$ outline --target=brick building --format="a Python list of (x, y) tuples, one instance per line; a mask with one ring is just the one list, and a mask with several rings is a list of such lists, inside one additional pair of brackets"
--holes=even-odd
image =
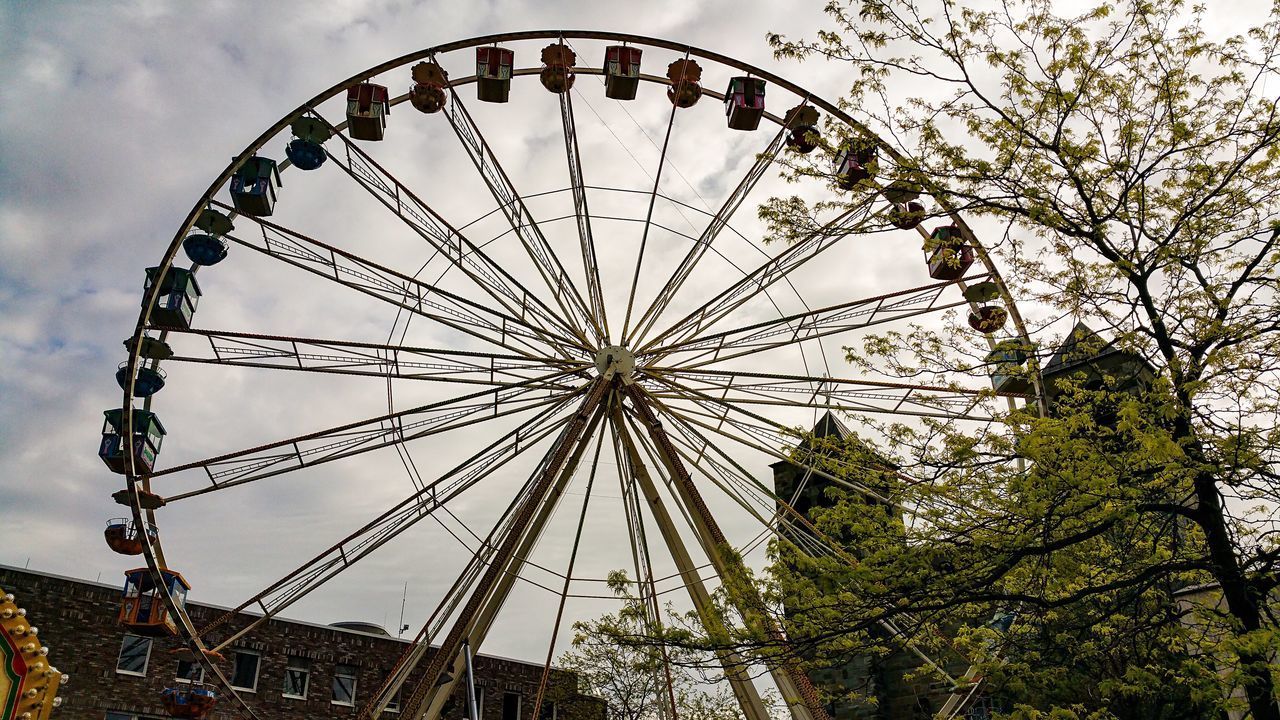
[[(51, 649), (50, 656), (72, 680), (60, 690), (64, 700), (53, 720), (137, 720), (167, 716), (160, 702), (162, 689), (202, 678), (203, 668), (177, 660), (177, 639), (135, 637), (116, 623), (121, 588), (0, 565), (0, 587), (14, 594)], [(317, 718), (355, 718), (359, 709), (371, 698), (409, 644), (372, 625), (355, 622), (329, 626), (276, 618), (268, 622), (226, 651), (219, 666), (262, 720), (313, 720)], [(474, 662), (481, 720), (535, 720), (533, 706), (543, 665), (478, 654)], [(602, 700), (577, 693), (577, 675), (554, 668), (540, 720), (605, 720), (605, 706)], [(227, 609), (188, 601), (186, 609), (199, 627)], [(229, 720), (240, 715), (236, 702), (223, 698), (210, 716), (210, 720)], [(449, 702), (442, 718), (463, 718), (462, 702)], [(383, 714), (390, 720), (398, 715), (398, 702)]]

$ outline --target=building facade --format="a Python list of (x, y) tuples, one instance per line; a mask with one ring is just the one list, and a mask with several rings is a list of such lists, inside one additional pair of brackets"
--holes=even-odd
[[(37, 619), (41, 638), (57, 649), (59, 669), (72, 679), (61, 688), (62, 705), (54, 714), (55, 720), (139, 720), (168, 717), (160, 701), (163, 689), (204, 680), (201, 666), (180, 660), (175, 651), (181, 646), (175, 638), (147, 638), (131, 634), (116, 623), (121, 591), (118, 587), (0, 565), (0, 586), (10, 590), (32, 618)], [(372, 698), (411, 642), (390, 636), (379, 627), (355, 622), (329, 626), (274, 618), (225, 651), (219, 667), (261, 720), (302, 720), (355, 718), (359, 710)], [(541, 714), (536, 719), (533, 709), (543, 665), (478, 654), (474, 661), (480, 720), (605, 720), (604, 701), (579, 693), (575, 674), (553, 668)], [(211, 621), (227, 609), (188, 601), (187, 610), (197, 627)], [(244, 715), (236, 703), (219, 692), (219, 701), (208, 720), (230, 720)], [(446, 706), (441, 718), (463, 719), (463, 702), (457, 697)], [(388, 720), (395, 720), (399, 713), (398, 698), (383, 715)], [(241, 627), (255, 617), (247, 613), (225, 627)]]

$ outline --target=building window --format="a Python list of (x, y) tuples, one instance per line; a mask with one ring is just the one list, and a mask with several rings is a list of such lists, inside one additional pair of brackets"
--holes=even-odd
[(305, 658), (290, 656), (284, 675), (283, 696), (288, 698), (305, 699), (309, 688), (310, 662)]
[(177, 664), (177, 670), (175, 679), (179, 682), (190, 683), (203, 683), (205, 678), (205, 669), (199, 662), (184, 660), (179, 660)]
[(256, 692), (260, 656), (254, 652), (243, 650), (235, 650), (234, 655), (234, 664), (230, 684), (234, 689), (250, 692)]
[(145, 676), (151, 647), (151, 638), (125, 634), (123, 640), (117, 662), (116, 673)]
[(388, 702), (384, 709), (384, 712), (391, 713), (400, 713), (401, 690), (397, 689), (392, 698)]
[(477, 720), (484, 716), (484, 710), (485, 687), (475, 687), (477, 715), (476, 717), (468, 720)]
[(355, 702), (357, 673), (355, 666), (345, 665), (335, 666), (332, 687), (332, 695), (331, 704), (353, 706)]
[(558, 714), (558, 710), (555, 703), (544, 700), (539, 713), (539, 720), (557, 720)]
[(505, 692), (503, 696), (502, 711), (501, 720), (520, 720), (521, 712), (521, 701), (522, 697), (520, 693)]

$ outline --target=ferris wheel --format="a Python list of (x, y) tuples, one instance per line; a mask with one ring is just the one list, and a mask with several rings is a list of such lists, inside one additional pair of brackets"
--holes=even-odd
[[(590, 516), (611, 513), (620, 538), (615, 567), (627, 567), (652, 622), (659, 622), (659, 598), (683, 594), (710, 637), (727, 636), (729, 622), (710, 598), (721, 586), (736, 612), (778, 643), (786, 636), (749, 580), (745, 558), (778, 532), (814, 528), (762, 478), (771, 463), (790, 462), (810, 479), (889, 499), (818, 467), (802, 432), (829, 416), (987, 425), (1016, 403), (1036, 401), (1038, 384), (1019, 371), (1030, 344), (1016, 307), (988, 254), (963, 219), (930, 198), (926, 179), (894, 175), (898, 154), (842, 109), (785, 79), (727, 56), (670, 41), (606, 32), (536, 31), (466, 39), (399, 57), (342, 81), (285, 115), (232, 160), (196, 204), (146, 278), (138, 322), (116, 379), (124, 390), (123, 406), (106, 411), (100, 455), (128, 484), (114, 496), (133, 516), (109, 523), (106, 540), (119, 553), (145, 557), (146, 566), (128, 572), (120, 620), (137, 633), (181, 636), (189, 652), (227, 685), (216, 661), (222, 652), (423, 522), (452, 523), (466, 558), (441, 587), (417, 640), (360, 715), (373, 718), (396, 696), (406, 717), (436, 717), (522, 581), (548, 589), (558, 610), (541, 627), (554, 649), (567, 600), (586, 582), (582, 531)], [(387, 501), (377, 514), (342, 518), (316, 552), (262, 564), (281, 568), (224, 617), (198, 627), (185, 610), (186, 572), (198, 583), (221, 583), (164, 551), (184, 537), (216, 538), (236, 519), (200, 509), (231, 506), (255, 488), (289, 481), (311, 493), (334, 492), (333, 467)], [(989, 346), (989, 379), (939, 371), (924, 385), (850, 368), (842, 354), (869, 331), (958, 321)], [(750, 672), (761, 663), (797, 720), (828, 718), (816, 688), (796, 661), (769, 662), (726, 651), (717, 658), (746, 718), (766, 720), (767, 710)], [(810, 198), (843, 201), (792, 242), (768, 244), (751, 208), (779, 191), (778, 166), (810, 162), (830, 168), (826, 178), (800, 180)], [(532, 559), (556, 526), (570, 558), (554, 584), (530, 582), (529, 574), (547, 569)], [(165, 699), (177, 715), (200, 718), (213, 704), (213, 691), (191, 686)], [(486, 525), (460, 521), (457, 505), (486, 492)], [(544, 122), (531, 146), (508, 130)], [(593, 486), (615, 488), (612, 505), (593, 499)], [(412, 571), (442, 573), (428, 553)], [(235, 447), (218, 446), (220, 435), (247, 439)], [(835, 552), (818, 538), (809, 551)], [(357, 414), (373, 398), (380, 411)]]

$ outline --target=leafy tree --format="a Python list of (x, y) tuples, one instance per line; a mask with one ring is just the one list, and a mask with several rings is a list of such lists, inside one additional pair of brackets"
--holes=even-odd
[[(1118, 391), (1124, 379), (1056, 387), (1053, 416), (1016, 415), (1011, 434), (968, 435), (948, 425), (887, 426), (884, 454), (917, 479), (893, 491), (896, 502), (926, 509), (906, 530), (869, 528), (863, 511), (841, 499), (819, 520), (835, 535), (857, 526), (861, 559), (802, 559), (780, 544), (778, 601), (787, 600), (792, 634), (824, 652), (858, 652), (875, 645), (876, 624), (887, 616), (948, 628), (1012, 607), (1027, 618), (998, 639), (980, 628), (955, 641), (971, 652), (1002, 641), (1010, 652), (982, 668), (1024, 716), (1193, 716), (1231, 706), (1233, 690), (1257, 720), (1278, 720), (1275, 616), (1266, 599), (1276, 589), (1280, 377), (1280, 119), (1277, 110), (1280, 4), (1260, 5), (1244, 35), (1214, 40), (1203, 27), (1204, 8), (1170, 0), (1101, 3), (1061, 16), (1047, 0), (996, 0), (975, 8), (943, 0), (835, 0), (826, 7), (834, 25), (810, 40), (770, 37), (779, 57), (824, 59), (847, 64), (854, 78), (845, 106), (880, 138), (879, 178), (915, 182), (932, 198), (931, 213), (978, 222), (1014, 296), (1047, 309), (1043, 322), (1085, 315), (1124, 349), (1147, 357), (1159, 374), (1153, 386), (1136, 396)], [(986, 347), (972, 335), (915, 330), (871, 338), (849, 356), (915, 379), (957, 370), (983, 375)], [(783, 197), (760, 210), (781, 239), (793, 238), (813, 227), (821, 208)], [(1225, 602), (1193, 613), (1174, 591), (1193, 583), (1212, 583)], [(794, 173), (821, 175), (828, 169), (798, 160)], [(847, 204), (866, 203), (870, 187), (847, 195)], [(817, 572), (829, 588), (805, 585)]]
[(715, 678), (701, 671), (709, 659), (700, 656), (699, 644), (690, 641), (689, 633), (681, 629), (657, 630), (645, 608), (644, 602), (630, 591), (634, 586), (620, 570), (609, 576), (610, 588), (624, 601), (621, 610), (593, 620), (575, 622), (572, 649), (558, 657), (558, 666), (578, 674), (582, 692), (605, 700), (610, 720), (651, 720), (669, 717), (669, 709), (674, 702), (677, 717), (683, 720), (737, 720), (741, 714), (737, 701), (726, 686), (712, 684)]
[[(960, 676), (969, 657), (979, 660), (971, 672), (988, 679), (993, 695), (1020, 718), (1056, 710), (1060, 717), (1121, 718), (1201, 718), (1226, 705), (1218, 674), (1221, 649), (1203, 625), (1191, 625), (1174, 592), (1203, 573), (1188, 528), (1160, 513), (1178, 476), (1153, 476), (1151, 469), (1164, 464), (1158, 445), (1167, 441), (1159, 392), (1144, 396), (1063, 388), (1053, 418), (1014, 417), (1017, 441), (995, 438), (983, 443), (936, 428), (926, 442), (944, 442), (928, 459), (947, 466), (929, 486), (901, 486), (885, 494), (897, 503), (922, 502), (928, 507), (910, 524), (864, 496), (836, 487), (826, 488), (827, 503), (811, 512), (816, 535), (839, 540), (857, 559), (804, 551), (784, 540), (776, 543), (772, 583), (798, 649), (817, 667), (841, 667), (861, 656), (886, 656), (900, 650), (902, 639), (886, 634), (883, 621), (903, 630), (915, 645)], [(867, 485), (883, 478), (859, 446), (828, 449), (824, 470)], [(999, 632), (987, 626), (992, 617), (1014, 611), (1019, 622)], [(895, 439), (904, 444), (925, 441), (924, 435), (899, 431)], [(851, 701), (874, 702), (876, 693), (853, 690)], [(1027, 466), (1003, 461), (1016, 451)]]

